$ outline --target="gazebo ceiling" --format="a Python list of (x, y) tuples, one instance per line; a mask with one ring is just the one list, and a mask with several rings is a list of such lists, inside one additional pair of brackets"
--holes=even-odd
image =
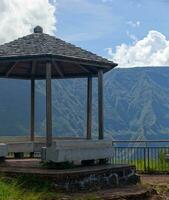
[(103, 72), (106, 72), (117, 66), (117, 64), (88, 51), (82, 49), (55, 37), (43, 33), (43, 29), (38, 26), (34, 28), (34, 33), (18, 39), (11, 42), (0, 45), (0, 77), (8, 78), (29, 79), (33, 77), (36, 79), (46, 79), (46, 62), (52, 62), (52, 78), (69, 78), (80, 77), (97, 76), (98, 70), (103, 68)]

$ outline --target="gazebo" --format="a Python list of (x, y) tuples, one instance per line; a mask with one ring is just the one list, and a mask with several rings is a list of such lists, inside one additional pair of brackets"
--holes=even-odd
[[(58, 145), (52, 139), (52, 95), (51, 80), (54, 79), (77, 78), (87, 78), (87, 122), (86, 141), (92, 141), (92, 96), (92, 77), (98, 77), (98, 131), (99, 129), (98, 138), (99, 140), (92, 145), (95, 145), (104, 139), (104, 131), (103, 100), (103, 74), (114, 68), (117, 64), (90, 52), (82, 49), (64, 41), (44, 33), (42, 27), (38, 26), (34, 28), (34, 33), (31, 34), (0, 46), (0, 77), (4, 78), (23, 79), (31, 81), (31, 98), (30, 141), (34, 143), (35, 137), (35, 80), (46, 80), (46, 135), (45, 156), (47, 156), (46, 151), (56, 149)], [(65, 141), (62, 141), (62, 148), (64, 149), (63, 145)], [(72, 145), (74, 145), (74, 141), (72, 141)], [(67, 148), (67, 143), (64, 144)], [(88, 146), (90, 144), (84, 143)], [(45, 157), (44, 159), (50, 160)], [(71, 149), (70, 145), (68, 149)]]

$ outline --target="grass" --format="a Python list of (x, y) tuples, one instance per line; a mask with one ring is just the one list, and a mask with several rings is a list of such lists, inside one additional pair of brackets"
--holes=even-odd
[(116, 163), (122, 163), (125, 164), (123, 163), (134, 165), (135, 165), (137, 170), (140, 172), (157, 173), (169, 173), (169, 161), (164, 160), (160, 160), (150, 159), (148, 163), (147, 159), (146, 162), (142, 159), (138, 159), (140, 160), (127, 161), (127, 162), (125, 161), (124, 163), (122, 162), (117, 160)]
[(136, 169), (140, 171), (148, 171), (150, 173), (158, 173), (165, 172), (169, 172), (169, 162), (165, 161), (166, 160), (160, 161), (159, 161), (151, 159), (150, 161), (149, 159), (149, 165), (147, 161), (146, 163), (146, 170), (144, 166), (145, 165), (144, 162), (144, 160), (137, 160), (135, 164), (136, 165)]
[(136, 160), (136, 168), (139, 170), (144, 171), (146, 166), (146, 170), (150, 173), (151, 171), (152, 173), (159, 172), (159, 173), (162, 172), (169, 172), (169, 162), (167, 159), (166, 161), (165, 154), (162, 152), (160, 152), (158, 158), (154, 159), (149, 159), (149, 162), (147, 158), (145, 162), (142, 158), (142, 160)]
[[(48, 180), (40, 180), (36, 178), (38, 177), (25, 175), (24, 176), (20, 176), (16, 178), (11, 178), (1, 177), (0, 180), (0, 200), (58, 200), (65, 199), (69, 200), (71, 196), (60, 192), (59, 191), (55, 191), (53, 183)], [(93, 194), (87, 194), (82, 196), (78, 195), (77, 197), (73, 196), (72, 195), (72, 200), (96, 200), (96, 196)], [(99, 200), (98, 197), (97, 200)]]
[(39, 179), (38, 180), (36, 176), (22, 175), (24, 176), (19, 176), (16, 178), (11, 178), (1, 177), (0, 180), (0, 200), (60, 200), (60, 197), (61, 193), (59, 192), (54, 191), (53, 183), (48, 180), (43, 180), (43, 181)]
[(128, 164), (135, 165), (137, 170), (140, 172), (157, 173), (169, 173), (169, 160), (166, 160), (166, 158), (165, 153), (161, 152), (158, 152), (159, 156), (153, 159), (150, 155), (149, 161), (147, 156), (145, 160), (143, 159), (135, 159), (135, 158), (127, 160), (127, 155), (126, 158), (121, 160), (122, 159), (116, 159), (115, 163), (120, 163), (124, 164), (124, 163)]
[(30, 190), (28, 191), (22, 188), (22, 185), (19, 185), (18, 182), (13, 180), (9, 182), (3, 179), (1, 179), (0, 182), (0, 199), (3, 200), (42, 200), (44, 195), (43, 196), (43, 192), (36, 192), (32, 190), (32, 191)]

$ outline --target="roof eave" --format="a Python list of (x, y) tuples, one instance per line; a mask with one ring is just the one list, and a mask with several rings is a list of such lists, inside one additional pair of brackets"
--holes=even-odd
[(106, 62), (93, 60), (90, 60), (82, 58), (74, 57), (59, 55), (54, 55), (50, 53), (47, 54), (40, 54), (22, 55), (17, 56), (19, 55), (4, 56), (0, 56), (0, 62), (11, 62), (20, 60), (21, 61), (29, 61), (33, 60), (50, 61), (53, 59), (58, 60), (56, 61), (71, 62), (78, 63), (91, 66), (95, 66), (108, 69), (109, 70), (117, 66), (119, 64), (110, 61)]

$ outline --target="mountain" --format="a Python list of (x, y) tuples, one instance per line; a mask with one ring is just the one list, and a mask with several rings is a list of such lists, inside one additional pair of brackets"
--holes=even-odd
[[(104, 75), (104, 84), (105, 132), (106, 136), (111, 136), (117, 139), (169, 139), (169, 67), (148, 67), (138, 68), (127, 68), (115, 69)], [(76, 79), (72, 80), (52, 80), (53, 106), (53, 135), (66, 135), (81, 136), (85, 135), (86, 121), (86, 79)], [(0, 135), (29, 135), (30, 97), (30, 81), (13, 80), (5, 79), (0, 79)], [(36, 81), (36, 135), (45, 135), (45, 81)], [(97, 136), (97, 81), (95, 78), (93, 86), (93, 135)]]

